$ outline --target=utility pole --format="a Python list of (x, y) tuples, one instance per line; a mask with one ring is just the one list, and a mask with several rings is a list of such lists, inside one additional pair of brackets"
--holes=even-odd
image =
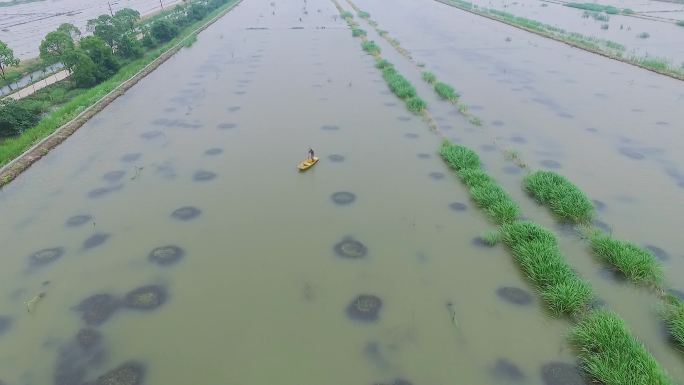
[(163, 11), (163, 5), (162, 0), (158, 0), (160, 1), (160, 6)]
[(113, 13), (111, 6), (110, 1), (108, 0), (108, 3), (110, 14), (112, 17), (114, 16)]

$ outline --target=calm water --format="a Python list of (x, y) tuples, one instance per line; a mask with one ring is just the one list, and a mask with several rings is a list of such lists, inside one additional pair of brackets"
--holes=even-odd
[[(102, 112), (61, 145), (0, 192), (0, 240), (4, 255), (0, 278), (0, 315), (11, 321), (0, 337), (0, 378), (8, 384), (55, 383), (55, 375), (85, 370), (84, 382), (133, 359), (146, 368), (145, 384), (196, 383), (290, 384), (317, 383), (389, 383), (398, 377), (418, 384), (488, 384), (542, 384), (541, 367), (550, 362), (573, 363), (574, 355), (564, 339), (569, 323), (549, 317), (503, 247), (481, 248), (473, 239), (492, 228), (435, 153), (441, 140), (389, 93), (381, 77), (328, 0), (286, 3), (247, 0), (204, 32), (192, 47), (183, 50)], [(676, 202), (682, 191), (663, 172), (659, 158), (678, 162), (675, 144), (664, 139), (675, 130), (671, 82), (539, 40), (537, 49), (523, 48), (521, 31), (518, 51), (502, 50), (496, 25), (432, 3), (418, 10), (410, 1), (398, 1), (396, 12), (380, 15), (382, 3), (369, 0), (359, 4), (443, 78), (455, 84), (486, 120), (502, 119), (503, 125), (474, 128), (450, 112), (451, 108), (426, 96), (445, 134), (471, 145), (491, 144), (494, 137), (525, 137), (526, 144), (514, 143), (530, 163), (552, 158), (563, 164), (563, 172), (608, 205), (601, 217), (621, 236), (658, 245), (672, 252), (667, 269), (672, 279), (682, 270), (681, 240), (665, 224), (678, 218), (681, 207), (654, 207), (653, 202)], [(567, 94), (564, 83), (543, 71), (553, 68), (578, 81), (577, 60), (621, 72), (624, 84), (593, 75), (612, 97), (638, 102), (619, 87), (630, 87), (624, 79), (638, 77), (651, 97), (640, 119), (672, 121), (657, 134), (600, 125), (611, 117), (602, 115), (595, 123), (600, 133), (587, 132), (577, 119), (595, 120), (585, 90)], [(676, 353), (662, 341), (648, 294), (604, 279), (579, 240), (570, 234), (561, 240), (568, 257), (608, 303), (618, 309), (675, 377), (684, 379)], [(151, 311), (120, 308), (94, 328), (103, 335), (94, 353), (74, 348), (74, 337), (87, 325), (75, 307), (93, 294), (109, 294), (118, 299), (137, 287), (158, 284), (169, 293), (165, 303)], [(542, 104), (520, 101), (521, 96), (486, 73), (511, 66), (541, 95), (575, 101), (568, 110), (578, 118), (562, 120)], [(488, 168), (515, 194), (528, 214), (551, 226), (554, 222), (518, 189), (520, 177), (501, 171), (509, 165), (498, 152), (481, 151)], [(636, 162), (617, 151), (621, 134), (635, 141), (662, 141), (663, 151)], [(373, 295), (383, 301), (374, 321), (353, 319), (347, 309), (358, 295)], [(175, 264), (158, 265), (147, 258), (154, 248), (174, 244), (186, 252)], [(34, 251), (62, 246), (63, 256), (39, 267), (29, 263)], [(311, 171), (300, 175), (295, 167), (311, 145), (322, 159)], [(364, 244), (361, 258), (343, 258), (334, 247), (345, 239), (354, 251), (352, 239)], [(411, 78), (420, 74), (383, 44), (384, 54)], [(619, 184), (630, 178), (615, 166), (628, 167), (645, 178), (625, 191)], [(354, 201), (341, 206), (330, 198), (336, 192), (352, 192)], [(523, 62), (518, 55), (548, 59), (545, 70)], [(586, 175), (585, 165), (601, 151), (606, 160)], [(171, 213), (189, 205), (194, 218), (183, 221)], [(652, 231), (630, 223), (633, 215), (653, 222)], [(517, 293), (522, 305), (503, 299), (507, 292)], [(547, 55), (550, 50), (576, 55), (571, 59)], [(46, 294), (27, 310), (25, 302), (42, 292)], [(661, 188), (651, 192), (644, 186), (659, 180)], [(480, 38), (465, 45), (465, 32)]]

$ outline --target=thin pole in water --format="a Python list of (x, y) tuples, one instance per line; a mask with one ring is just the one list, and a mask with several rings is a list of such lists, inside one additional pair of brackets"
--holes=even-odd
[(108, 5), (110, 13), (110, 14), (113, 18), (113, 13), (110, 2), (108, 0)]

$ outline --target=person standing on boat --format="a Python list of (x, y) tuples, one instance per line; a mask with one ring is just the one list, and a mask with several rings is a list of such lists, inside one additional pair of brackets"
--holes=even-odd
[(314, 150), (311, 148), (310, 147), (308, 151), (309, 159), (309, 160), (313, 161), (314, 159)]

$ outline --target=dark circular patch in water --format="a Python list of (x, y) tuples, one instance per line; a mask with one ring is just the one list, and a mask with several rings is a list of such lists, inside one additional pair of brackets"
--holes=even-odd
[(168, 296), (167, 291), (163, 286), (157, 285), (148, 285), (133, 290), (126, 294), (123, 302), (125, 307), (140, 310), (152, 310), (160, 306), (166, 302)]
[(657, 246), (649, 244), (645, 245), (644, 244), (644, 248), (648, 250), (657, 258), (661, 261), (665, 261), (669, 260), (670, 257), (668, 253), (663, 249)]
[(557, 116), (568, 119), (570, 119), (574, 118), (574, 115), (571, 114), (566, 112), (561, 112), (557, 114)]
[(329, 155), (328, 158), (331, 162), (340, 162), (344, 161), (345, 157), (343, 155), (337, 154), (331, 154), (333, 155)]
[(149, 140), (152, 139), (159, 137), (160, 137), (164, 134), (162, 132), (157, 130), (152, 130), (154, 131), (147, 131), (140, 135), (141, 138)]
[(367, 249), (365, 245), (358, 241), (352, 238), (346, 238), (334, 246), (334, 250), (337, 255), (345, 258), (356, 259), (364, 257), (367, 253)]
[(345, 191), (339, 191), (341, 192), (336, 192), (331, 195), (331, 198), (334, 203), (340, 205), (347, 205), (352, 203), (356, 200), (356, 196), (353, 193)]
[(527, 305), (532, 303), (532, 296), (526, 291), (522, 289), (513, 287), (501, 287), (496, 290), (497, 295), (502, 299), (513, 304), (520, 305)]
[(521, 382), (525, 379), (525, 375), (518, 366), (511, 361), (505, 358), (499, 358), (494, 365), (490, 367), (490, 373), (496, 378), (507, 383), (516, 382)]
[(669, 125), (669, 123), (665, 121), (657, 121), (655, 124), (659, 126), (665, 126)]
[(218, 155), (224, 152), (223, 151), (223, 150), (219, 148), (212, 148), (207, 150), (206, 150), (204, 154), (207, 155), (213, 156), (214, 155)]
[(490, 123), (494, 126), (501, 127), (505, 125), (505, 123), (503, 121), (499, 120), (495, 120)]
[(508, 165), (510, 166), (506, 166), (502, 169), (505, 174), (514, 175), (520, 174), (522, 171), (522, 169), (520, 167), (512, 165)]
[(432, 172), (428, 175), (434, 180), (440, 180), (444, 179), (445, 175), (444, 173), (440, 172)]
[(411, 139), (414, 139), (419, 137), (419, 135), (414, 133), (408, 133), (404, 134), (404, 137)]
[(398, 121), (402, 121), (406, 122), (411, 120), (411, 117), (407, 116), (400, 116), (396, 119), (400, 120)]
[(102, 336), (100, 332), (94, 329), (90, 328), (83, 328), (78, 331), (76, 337), (76, 341), (79, 347), (80, 347), (84, 350), (89, 350), (93, 347), (98, 345), (102, 341)]
[(592, 199), (593, 206), (594, 206), (596, 210), (601, 211), (602, 211), (606, 208), (606, 204), (602, 201), (596, 199)]
[(244, 91), (235, 91), (234, 94), (237, 95), (243, 95), (247, 93)]
[(88, 215), (76, 215), (67, 219), (66, 223), (64, 224), (68, 227), (76, 227), (82, 225), (86, 223), (91, 222), (92, 218), (92, 216)]
[(670, 289), (669, 292), (671, 295), (683, 301), (684, 301), (684, 291), (676, 289)]
[(86, 239), (83, 243), (82, 248), (85, 250), (91, 249), (101, 245), (106, 242), (110, 235), (106, 233), (95, 233)]
[(385, 102), (384, 105), (388, 107), (392, 107), (397, 106), (397, 103), (393, 102)]
[(619, 152), (623, 155), (629, 158), (636, 160), (640, 160), (645, 158), (645, 155), (636, 150), (636, 149), (624, 147), (620, 147), (622, 148), (619, 148)]
[(544, 167), (551, 169), (560, 169), (562, 164), (557, 161), (549, 159), (545, 159), (540, 161), (540, 164)]
[(214, 173), (209, 171), (199, 170), (200, 171), (196, 171), (193, 175), (193, 180), (196, 181), (208, 181), (213, 179), (218, 175)]
[(454, 211), (460, 211), (458, 212), (464, 211), (466, 210), (468, 206), (466, 204), (459, 202), (454, 202), (450, 204), (449, 203), (449, 208)]
[(527, 141), (524, 137), (520, 136), (512, 136), (510, 139), (512, 142), (520, 144), (524, 144), (528, 142)]
[(113, 296), (108, 294), (97, 294), (83, 300), (80, 304), (75, 307), (75, 310), (80, 311), (82, 320), (89, 326), (97, 326), (103, 323), (117, 310), (120, 305), (120, 301)]
[(221, 123), (217, 125), (217, 128), (222, 129), (231, 129), (236, 127), (238, 126), (234, 123)]
[(367, 294), (358, 295), (347, 307), (346, 312), (349, 318), (360, 321), (369, 322), (377, 321), (382, 305), (382, 301), (378, 296)]
[(143, 155), (140, 153), (129, 153), (127, 154), (126, 154), (121, 157), (121, 161), (126, 162), (132, 162), (137, 160)]
[(141, 363), (130, 361), (132, 362), (127, 362), (97, 378), (94, 385), (139, 385), (143, 383), (145, 372), (145, 368)]
[(235, 112), (241, 109), (241, 107), (239, 106), (232, 106), (227, 109), (230, 112)]
[(626, 278), (622, 272), (611, 266), (602, 266), (598, 271), (599, 276), (605, 279), (616, 282), (622, 282), (626, 281)]
[(181, 248), (177, 246), (172, 245), (168, 245), (155, 248), (149, 253), (148, 258), (153, 263), (164, 266), (174, 264), (180, 261), (185, 255), (185, 251)]
[(108, 187), (103, 187), (97, 188), (92, 190), (87, 193), (87, 196), (92, 199), (99, 198), (112, 192), (117, 191), (123, 188), (123, 184), (119, 184), (114, 186)]
[(486, 144), (480, 146), (480, 149), (486, 152), (492, 152), (496, 150), (496, 146), (494, 145)]
[(417, 156), (420, 159), (427, 159), (432, 158), (432, 155), (428, 153), (418, 153)]
[(592, 127), (584, 129), (589, 132), (595, 133), (598, 132), (598, 129)]
[(474, 246), (481, 248), (490, 248), (494, 246), (494, 245), (488, 243), (480, 236), (476, 236), (471, 240), (471, 244)]
[(543, 364), (540, 371), (542, 379), (545, 385), (583, 385), (587, 384), (579, 369), (574, 365), (562, 362), (550, 362)]
[(36, 252), (29, 256), (29, 261), (32, 266), (41, 266), (46, 265), (56, 260), (61, 257), (64, 253), (64, 248), (60, 247), (56, 247), (52, 248), (48, 248), (40, 250)]
[(607, 233), (612, 233), (612, 228), (605, 222), (601, 220), (597, 219), (596, 219), (592, 221), (593, 225)]
[(335, 131), (340, 129), (340, 127), (336, 125), (324, 125), (320, 127), (320, 128), (325, 131)]
[(184, 221), (188, 221), (195, 218), (201, 214), (201, 210), (197, 208), (190, 206), (184, 206), (173, 211), (171, 215), (173, 218)]
[(0, 316), (0, 336), (4, 334), (4, 333), (8, 331), (12, 324), (12, 320), (10, 317), (4, 316)]
[(103, 175), (103, 179), (110, 182), (116, 182), (120, 180), (125, 174), (125, 171), (119, 170), (113, 170), (115, 171), (110, 171), (106, 173)]

